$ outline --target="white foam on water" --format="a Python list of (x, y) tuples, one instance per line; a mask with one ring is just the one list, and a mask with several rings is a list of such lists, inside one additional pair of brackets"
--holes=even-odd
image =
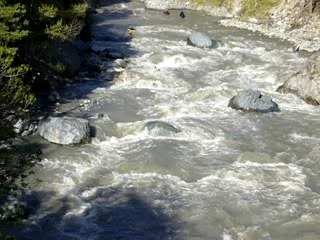
[[(173, 25), (146, 26), (147, 22), (135, 22), (145, 10), (140, 7), (135, 10), (134, 22), (138, 34), (126, 46), (138, 52), (126, 59), (129, 63), (126, 69), (111, 86), (95, 88), (88, 97), (106, 102), (104, 110), (109, 116), (109, 109), (113, 109), (112, 102), (123, 103), (129, 99), (138, 105), (136, 111), (139, 120), (112, 121), (111, 113), (108, 121), (113, 123), (115, 134), (106, 136), (103, 140), (76, 148), (63, 148), (60, 156), (43, 159), (40, 170), (48, 182), (40, 184), (42, 189), (56, 189), (60, 194), (74, 198), (75, 203), (64, 216), (60, 230), (79, 238), (81, 231), (96, 233), (105, 230), (102, 225), (89, 222), (101, 211), (115, 206), (133, 192), (152, 206), (162, 209), (165, 215), (172, 216), (184, 227), (192, 230), (194, 225), (210, 225), (210, 230), (199, 228), (199, 235), (215, 234), (224, 240), (239, 240), (261, 230), (257, 236), (271, 236), (268, 228), (271, 223), (283, 222), (283, 229), (288, 221), (300, 215), (302, 224), (317, 220), (315, 216), (301, 213), (307, 211), (312, 212), (319, 203), (319, 195), (307, 186), (309, 170), (297, 164), (300, 149), (309, 148), (311, 141), (315, 146), (319, 139), (318, 133), (310, 134), (308, 124), (316, 122), (320, 115), (319, 108), (305, 104), (295, 96), (275, 93), (281, 79), (295, 71), (296, 67), (306, 61), (303, 57), (285, 50), (267, 49), (268, 39), (262, 42), (235, 36), (224, 38), (226, 44), (216, 49), (201, 49), (186, 45), (186, 38), (193, 30), (183, 26)], [(229, 99), (239, 91), (247, 88), (257, 89), (271, 96), (280, 106), (282, 112), (275, 114), (242, 113), (227, 107)], [(146, 130), (145, 124), (153, 120), (168, 122), (182, 131), (168, 136), (159, 136), (157, 131)], [(292, 132), (280, 139), (279, 134), (292, 118), (301, 124), (297, 125), (291, 120)], [(79, 219), (71, 233), (63, 227), (74, 218)], [(317, 154), (315, 150), (312, 155), (304, 157), (312, 167)], [(129, 9), (129, 3), (117, 4), (117, 11)], [(96, 48), (103, 48), (107, 43), (94, 42)], [(150, 165), (152, 169), (135, 167), (135, 165)], [(134, 98), (126, 98), (126, 94), (137, 93)], [(144, 97), (144, 93), (152, 93), (150, 98)], [(281, 233), (279, 239), (288, 240)], [(103, 21), (97, 25), (109, 24)], [(90, 113), (91, 105), (85, 111)]]

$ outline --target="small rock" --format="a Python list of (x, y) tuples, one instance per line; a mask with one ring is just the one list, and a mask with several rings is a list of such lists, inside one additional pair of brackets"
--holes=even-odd
[(187, 43), (189, 45), (194, 46), (202, 48), (210, 48), (214, 46), (214, 44), (212, 40), (211, 40), (209, 36), (204, 33), (200, 32), (193, 32), (189, 38), (188, 36)]
[(272, 101), (271, 97), (264, 95), (262, 95), (260, 91), (254, 90), (248, 89), (250, 90), (245, 90), (240, 92), (229, 101), (228, 107), (230, 107), (234, 109), (239, 110), (251, 112), (259, 112), (261, 113), (276, 112), (280, 111), (278, 104)]
[(54, 96), (53, 95), (49, 95), (48, 98), (49, 101), (51, 102), (55, 102), (56, 100)]
[(121, 59), (116, 59), (114, 62), (114, 66), (122, 68), (125, 68), (127, 66), (127, 62), (125, 60)]
[(50, 94), (53, 95), (56, 100), (60, 100), (60, 94), (56, 91), (54, 91)]
[(28, 126), (29, 122), (28, 120), (24, 120), (20, 119), (14, 124), (13, 128), (14, 126), (14, 132), (18, 134), (22, 133), (24, 130), (28, 129), (29, 125)]
[(150, 121), (145, 124), (145, 126), (149, 133), (153, 135), (164, 136), (171, 136), (175, 134), (180, 132), (181, 131), (169, 123), (161, 121)]

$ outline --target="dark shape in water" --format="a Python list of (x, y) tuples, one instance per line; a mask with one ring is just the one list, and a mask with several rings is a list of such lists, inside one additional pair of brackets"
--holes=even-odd
[(170, 13), (166, 8), (163, 12), (163, 14), (168, 15), (170, 15)]
[(185, 18), (186, 17), (183, 11), (181, 11), (179, 16), (181, 17), (179, 18)]
[(127, 29), (129, 36), (131, 36), (132, 38), (133, 35), (136, 31), (137, 30), (133, 27), (131, 26)]

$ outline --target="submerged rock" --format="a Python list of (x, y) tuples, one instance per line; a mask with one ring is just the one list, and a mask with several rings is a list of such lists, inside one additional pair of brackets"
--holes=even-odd
[(180, 132), (181, 131), (169, 123), (160, 121), (149, 121), (151, 122), (147, 122), (145, 126), (149, 133), (160, 136), (171, 136), (175, 134)]
[(283, 85), (276, 90), (281, 93), (292, 93), (297, 95), (303, 98), (307, 103), (315, 105), (320, 105), (320, 52), (312, 55), (306, 68), (290, 77), (287, 81), (285, 81)]
[(71, 144), (84, 143), (88, 141), (90, 137), (89, 124), (88, 120), (79, 118), (71, 117), (49, 117), (48, 119), (42, 120), (39, 124), (38, 131), (40, 135), (47, 140), (51, 142), (64, 145), (67, 144)]
[(239, 110), (251, 112), (259, 112), (263, 113), (272, 112), (276, 112), (280, 111), (278, 104), (273, 101), (272, 100), (270, 96), (262, 95), (260, 91), (248, 89), (240, 92), (229, 101), (228, 107), (230, 107), (234, 109)]
[(189, 38), (188, 36), (187, 43), (187, 44), (193, 46), (203, 48), (210, 48), (217, 44), (217, 43), (212, 41), (209, 36), (204, 33), (198, 32), (193, 32)]

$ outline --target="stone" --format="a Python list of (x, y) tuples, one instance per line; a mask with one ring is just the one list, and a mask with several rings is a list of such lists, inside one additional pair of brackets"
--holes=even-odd
[(272, 101), (271, 97), (266, 95), (262, 95), (260, 91), (248, 89), (249, 90), (244, 90), (240, 92), (229, 101), (228, 107), (230, 107), (234, 109), (239, 110), (250, 112), (259, 112), (261, 113), (276, 112), (280, 111), (278, 104), (273, 101)]
[(54, 91), (50, 94), (53, 95), (56, 100), (60, 100), (60, 94), (56, 91)]
[(292, 93), (299, 96), (306, 102), (313, 105), (320, 105), (320, 53), (318, 52), (311, 56), (309, 61), (304, 69), (298, 72), (293, 75), (280, 86), (277, 91), (281, 93)]
[(53, 95), (49, 95), (48, 98), (49, 101), (51, 102), (55, 102), (56, 100), (54, 96)]
[(213, 42), (210, 38), (209, 36), (204, 33), (200, 32), (193, 32), (189, 38), (188, 36), (187, 43), (187, 44), (193, 46), (203, 48), (209, 48), (213, 47), (214, 43)]
[(18, 134), (22, 133), (23, 131), (28, 129), (29, 125), (29, 121), (28, 120), (24, 120), (20, 119), (13, 125), (14, 129), (14, 132)]
[(120, 58), (121, 59), (118, 59), (114, 60), (114, 66), (116, 67), (125, 68), (127, 66), (127, 62), (124, 60)]
[(175, 134), (180, 132), (181, 131), (169, 123), (161, 121), (150, 121), (145, 124), (145, 127), (149, 133), (150, 134), (160, 136), (171, 136)]
[(38, 133), (45, 139), (53, 143), (64, 145), (69, 144), (75, 144), (84, 143), (88, 142), (90, 138), (89, 121), (85, 119), (73, 117), (50, 117), (41, 121), (40, 122), (38, 128)]

